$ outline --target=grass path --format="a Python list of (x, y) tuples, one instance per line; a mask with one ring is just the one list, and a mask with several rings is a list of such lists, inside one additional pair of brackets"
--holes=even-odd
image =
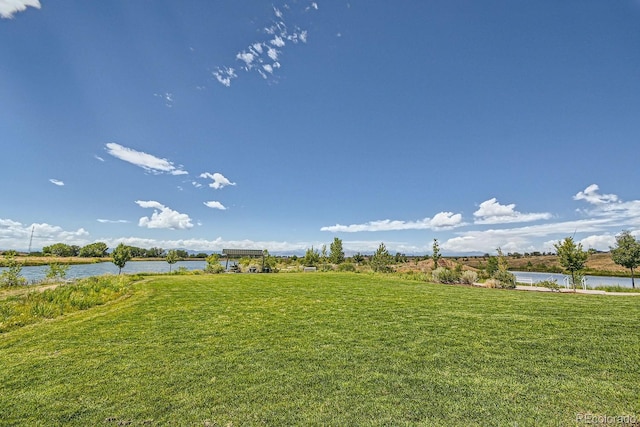
[(134, 295), (119, 302), (0, 335), (0, 425), (187, 425), (366, 425), (483, 426), (574, 425), (578, 413), (640, 416), (640, 299), (522, 292), (434, 285), (363, 274), (308, 274), (189, 276), (158, 276), (138, 285)]

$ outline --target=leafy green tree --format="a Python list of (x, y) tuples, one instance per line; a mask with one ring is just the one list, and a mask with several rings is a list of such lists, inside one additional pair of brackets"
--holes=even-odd
[(560, 265), (571, 274), (571, 281), (574, 292), (576, 288), (576, 283), (582, 279), (583, 275), (582, 273), (585, 267), (586, 262), (588, 258), (588, 252), (584, 251), (581, 243), (576, 244), (572, 237), (567, 237), (562, 241), (554, 244)]
[(186, 250), (178, 249), (176, 251), (179, 258), (184, 259), (189, 257), (189, 253)]
[(169, 264), (169, 268), (170, 268), (169, 272), (171, 272), (172, 266), (174, 264), (179, 260), (176, 250), (170, 250), (167, 252), (166, 259), (167, 263)]
[(121, 272), (122, 268), (124, 268), (127, 262), (131, 259), (131, 255), (130, 248), (122, 243), (120, 243), (112, 252), (111, 257), (112, 255), (112, 261), (119, 269), (119, 275)]
[(384, 243), (381, 243), (376, 251), (372, 257), (371, 262), (372, 269), (377, 272), (387, 272), (391, 270), (390, 265), (393, 259), (389, 253)]
[(61, 257), (70, 257), (78, 255), (79, 251), (79, 246), (73, 246), (62, 243), (56, 243), (49, 246), (45, 246), (43, 249), (43, 254)]
[(26, 285), (28, 280), (21, 276), (22, 264), (18, 263), (15, 259), (12, 253), (4, 253), (4, 264), (7, 268), (0, 273), (0, 286), (5, 286), (12, 287)]
[(616, 264), (624, 267), (630, 269), (632, 282), (632, 288), (635, 288), (634, 269), (640, 265), (640, 243), (630, 232), (626, 230), (616, 236), (616, 246), (610, 249), (612, 259)]
[(69, 268), (68, 264), (51, 263), (48, 270), (46, 274), (46, 279), (62, 279), (66, 278), (67, 272)]
[(434, 264), (433, 269), (437, 268), (439, 264), (439, 262), (442, 257), (437, 239), (433, 240), (432, 250), (432, 254), (431, 258), (432, 258)]
[(359, 265), (365, 261), (365, 257), (359, 252), (357, 252), (351, 257), (353, 262), (357, 263), (355, 264), (358, 265)]
[[(151, 248), (146, 250), (146, 256), (148, 257), (155, 258), (159, 258), (163, 257), (165, 254), (165, 250), (159, 247), (153, 247)], [(206, 257), (206, 256), (207, 255), (203, 256)]]
[(205, 273), (211, 273), (216, 274), (221, 273), (225, 271), (225, 267), (221, 265), (220, 260), (220, 254), (214, 253), (206, 257), (207, 266), (205, 268)]
[(326, 245), (322, 245), (321, 253), (320, 258), (322, 265), (322, 271), (326, 271), (330, 269), (330, 267), (326, 265), (329, 258)]
[(102, 242), (96, 242), (87, 245), (81, 248), (78, 253), (78, 256), (83, 257), (102, 257), (106, 256), (108, 249), (106, 243)]
[(303, 265), (309, 267), (313, 267), (317, 266), (320, 262), (320, 256), (319, 252), (312, 247), (308, 249), (307, 250), (303, 259)]
[(333, 241), (330, 246), (330, 254), (329, 258), (331, 263), (338, 265), (344, 262), (345, 258), (345, 253), (344, 255), (342, 240), (336, 237), (335, 237)]

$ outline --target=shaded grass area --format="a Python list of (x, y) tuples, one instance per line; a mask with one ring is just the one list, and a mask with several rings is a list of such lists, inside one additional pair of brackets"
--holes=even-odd
[(0, 424), (17, 425), (229, 425), (413, 425), (436, 426), (467, 425), (574, 425), (577, 413), (640, 415), (640, 308), (635, 298), (516, 292), (419, 283), (385, 276), (320, 273), (273, 275), (160, 276), (138, 285), (135, 293), (126, 300), (0, 335)]

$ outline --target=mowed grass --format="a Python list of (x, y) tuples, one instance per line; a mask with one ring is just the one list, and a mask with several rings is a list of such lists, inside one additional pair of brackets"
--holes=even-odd
[(268, 425), (545, 426), (576, 425), (576, 414), (640, 416), (640, 300), (632, 297), (535, 293), (428, 284), (372, 274), (312, 274), (157, 276), (139, 283), (130, 298), (0, 335), (0, 425), (56, 426), (123, 425), (223, 426)]

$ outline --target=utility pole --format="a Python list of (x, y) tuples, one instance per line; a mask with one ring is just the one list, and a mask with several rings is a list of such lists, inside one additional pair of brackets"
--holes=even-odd
[(32, 243), (34, 231), (35, 226), (32, 226), (31, 234), (30, 236), (30, 240), (29, 244), (28, 253), (31, 254)]

